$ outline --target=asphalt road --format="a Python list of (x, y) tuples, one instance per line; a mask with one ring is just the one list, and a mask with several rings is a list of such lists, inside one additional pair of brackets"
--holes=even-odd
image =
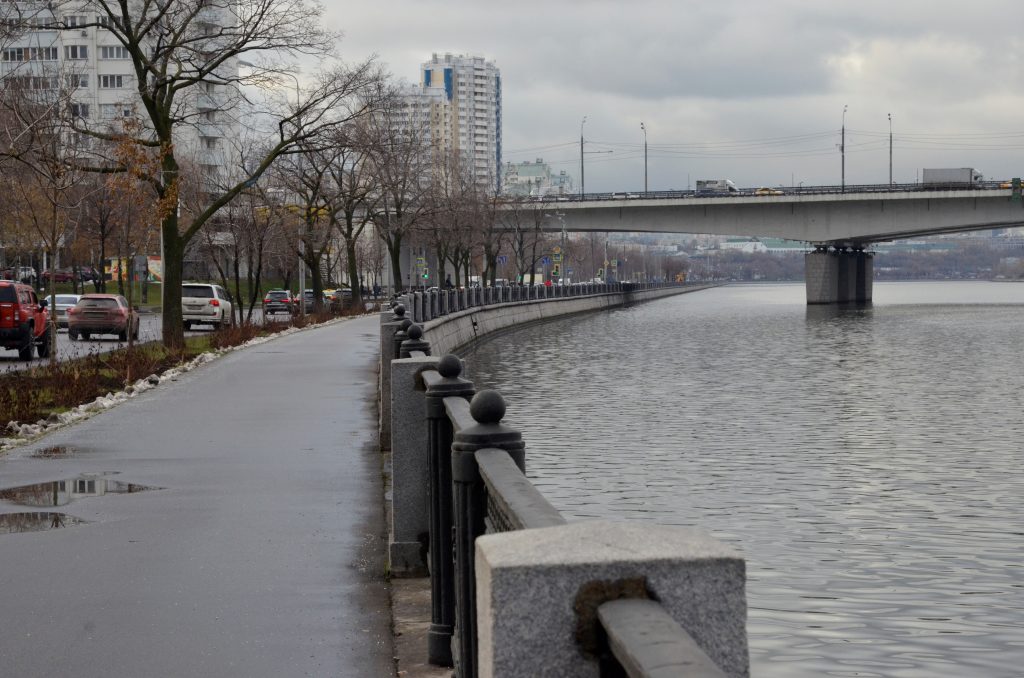
[[(381, 466), (376, 444), (374, 359), (378, 348), (379, 318), (368, 316), (289, 335), (226, 356), (99, 415), (0, 456), (0, 674), (27, 677), (60, 676), (393, 676), (389, 602), (384, 577), (385, 530), (382, 507)], [(60, 511), (66, 526), (75, 518), (88, 522), (59, 529), (5, 533), (2, 513)], [(39, 458), (49, 447), (72, 446), (72, 453)], [(157, 489), (127, 493), (116, 482)], [(80, 496), (58, 491), (53, 481), (84, 493)], [(38, 491), (9, 492), (13, 488), (39, 483)]]
[[(125, 346), (126, 342), (119, 341), (116, 335), (94, 335), (88, 340), (80, 339), (76, 341), (70, 341), (67, 329), (60, 329), (57, 334), (57, 354), (59, 361), (112, 350)], [(139, 342), (156, 341), (161, 339), (162, 325), (161, 317), (157, 314), (141, 313)], [(0, 350), (0, 371), (26, 369), (42, 361), (34, 349), (32, 361), (20, 361), (17, 350)], [(213, 331), (213, 325), (197, 325), (194, 331), (185, 332), (185, 336), (191, 336), (205, 334)], [(264, 321), (261, 309), (255, 309), (252, 320), (259, 325)], [(287, 316), (279, 314), (270, 318), (274, 319), (287, 320)]]

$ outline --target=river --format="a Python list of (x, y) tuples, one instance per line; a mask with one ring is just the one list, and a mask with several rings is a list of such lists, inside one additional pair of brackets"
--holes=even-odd
[(803, 285), (733, 285), (615, 310), (533, 325), (483, 341), (465, 354), (476, 388), (498, 388), (509, 403), (505, 422), (521, 430), (527, 442), (527, 472), (536, 485), (570, 519), (613, 518), (702, 527), (742, 552), (747, 561), (748, 626), (753, 676), (1011, 677), (1024, 675), (1024, 345), (1024, 284), (977, 282), (875, 283), (873, 306), (857, 309), (806, 306)]

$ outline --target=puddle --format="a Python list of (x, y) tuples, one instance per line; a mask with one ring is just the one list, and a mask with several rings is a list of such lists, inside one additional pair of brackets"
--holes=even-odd
[(63, 506), (73, 501), (85, 498), (110, 494), (127, 494), (159, 489), (160, 488), (109, 479), (103, 475), (84, 474), (70, 479), (40, 483), (0, 490), (0, 500), (18, 505), (38, 507)]
[(43, 458), (47, 459), (58, 458), (66, 458), (75, 456), (77, 449), (71, 446), (61, 445), (63, 446), (54, 446), (40, 449), (36, 451), (30, 456), (34, 458)]
[(88, 522), (66, 514), (54, 512), (34, 512), (30, 513), (18, 513), (0, 514), (0, 534), (4, 534), (42, 531), (84, 524)]

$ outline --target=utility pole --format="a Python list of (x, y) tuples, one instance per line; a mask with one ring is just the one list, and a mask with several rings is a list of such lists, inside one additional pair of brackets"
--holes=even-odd
[(841, 142), (840, 146), (841, 154), (841, 192), (845, 194), (845, 117), (847, 110), (847, 105), (844, 105), (842, 118), (841, 137)]
[(889, 129), (889, 184), (891, 188), (893, 184), (892, 157), (893, 159), (893, 145), (892, 122), (892, 117), (891, 113), (888, 113)]
[(580, 199), (583, 199), (585, 192), (584, 165), (584, 143), (583, 128), (588, 116), (583, 116), (580, 128)]
[(644, 135), (644, 193), (647, 194), (648, 190), (648, 164), (647, 141), (647, 131), (644, 123), (642, 121), (640, 125)]

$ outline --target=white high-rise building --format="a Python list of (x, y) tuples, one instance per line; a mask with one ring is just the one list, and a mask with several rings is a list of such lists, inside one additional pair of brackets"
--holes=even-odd
[(435, 147), (458, 152), (469, 163), (476, 181), (496, 191), (500, 190), (502, 155), (502, 101), (500, 72), (495, 63), (480, 56), (455, 55), (448, 53), (441, 56), (434, 54), (431, 60), (421, 65), (420, 88), (435, 101), (440, 92), (446, 110), (440, 118), (440, 124), (433, 129)]
[[(13, 87), (31, 100), (68, 107), (61, 114), (78, 119), (81, 126), (104, 131), (117, 129), (119, 119), (137, 117), (147, 125), (148, 117), (141, 107), (132, 62), (124, 48), (104, 26), (109, 17), (96, 15), (96, 9), (83, 2), (4, 2), (0, 0), (0, 29), (5, 37), (0, 54), (0, 84), (6, 89)], [(207, 175), (224, 169), (225, 139), (239, 124), (231, 110), (236, 94), (229, 86), (200, 83), (182, 91), (179, 99), (192, 124), (177, 125), (176, 154), (180, 160), (193, 162)], [(203, 18), (212, 28), (218, 21), (231, 19), (229, 14), (210, 7)], [(237, 61), (227, 67), (237, 75)], [(81, 144), (91, 143), (86, 137), (74, 139)], [(207, 24), (197, 22), (195, 31)]]

